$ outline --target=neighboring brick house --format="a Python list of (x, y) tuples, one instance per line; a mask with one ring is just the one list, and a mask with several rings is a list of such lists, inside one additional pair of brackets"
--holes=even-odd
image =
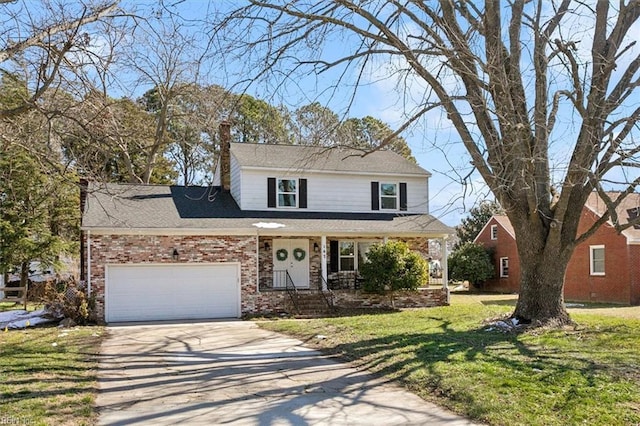
[[(566, 301), (580, 301), (617, 303), (631, 305), (640, 305), (640, 227), (631, 227), (618, 234), (609, 220), (584, 242), (577, 246), (569, 262), (565, 276), (564, 296)], [(502, 292), (518, 292), (520, 276), (519, 261), (513, 229), (506, 216), (493, 216), (478, 235), (474, 241), (494, 250), (495, 277), (484, 284), (484, 290)], [(583, 233), (599, 218), (606, 212), (606, 206), (597, 194), (592, 193), (583, 209), (578, 234)], [(618, 217), (623, 223), (638, 216), (640, 209), (640, 194), (635, 193), (629, 195), (617, 209)], [(614, 199), (616, 194), (610, 194)]]
[(513, 228), (507, 216), (501, 215), (493, 215), (475, 239), (474, 242), (479, 243), (492, 250), (492, 254), (495, 264), (494, 278), (483, 283), (483, 288), (489, 291), (493, 291), (507, 293), (513, 293), (519, 290), (520, 273), (515, 235)]
[[(221, 126), (222, 152), (216, 175), (220, 185), (209, 187), (196, 187), (91, 183), (83, 201), (83, 273), (90, 293), (95, 299), (98, 319), (107, 322), (145, 320), (237, 317), (244, 315), (286, 311), (287, 286), (310, 292), (346, 288), (352, 292), (358, 284), (358, 264), (364, 261), (368, 247), (373, 243), (391, 239), (404, 240), (428, 258), (428, 239), (446, 240), (453, 231), (428, 213), (428, 172), (391, 151), (379, 151), (363, 156), (360, 151), (317, 147), (228, 143), (228, 127)], [(419, 296), (406, 304), (443, 304), (449, 300), (446, 286)], [(345, 296), (332, 294), (335, 300), (345, 300)]]

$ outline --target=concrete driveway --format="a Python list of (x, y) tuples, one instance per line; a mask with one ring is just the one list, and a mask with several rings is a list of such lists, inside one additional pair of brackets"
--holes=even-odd
[(253, 322), (229, 321), (185, 324), (158, 324), (108, 327), (109, 336), (102, 344), (97, 404), (100, 414), (99, 423), (103, 425), (122, 425), (143, 424), (162, 425), (177, 424), (318, 425), (406, 425), (466, 425), (470, 422), (423, 400), (410, 393), (302, 345), (300, 341), (261, 329)]

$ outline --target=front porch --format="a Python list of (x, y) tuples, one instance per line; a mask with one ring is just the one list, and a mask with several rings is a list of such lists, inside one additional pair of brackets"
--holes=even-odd
[[(347, 238), (336, 236), (301, 237), (257, 236), (258, 272), (257, 282), (259, 292), (265, 292), (293, 290), (325, 291), (348, 290), (361, 290), (363, 282), (357, 267), (366, 260), (366, 251), (372, 244), (386, 242), (387, 238)], [(400, 237), (395, 239), (407, 242), (412, 250), (419, 252), (426, 260), (431, 258), (429, 251), (429, 237)], [(437, 237), (441, 240), (443, 277), (437, 279), (430, 276), (428, 281), (422, 287), (438, 285), (447, 289), (446, 263), (446, 237)]]
[(284, 291), (288, 288), (295, 288), (301, 291), (307, 290), (311, 291), (344, 290), (357, 290), (361, 289), (363, 280), (357, 271), (341, 271), (328, 274), (327, 282), (323, 280), (322, 275), (317, 275), (310, 278), (308, 286), (303, 286), (297, 285), (287, 270), (273, 270), (271, 276), (262, 276), (259, 283), (259, 291)]

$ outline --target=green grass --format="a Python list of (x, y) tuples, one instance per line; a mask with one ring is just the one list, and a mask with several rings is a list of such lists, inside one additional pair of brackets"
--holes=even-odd
[[(640, 321), (587, 314), (572, 315), (579, 325), (559, 330), (539, 329), (518, 334), (487, 330), (486, 321), (511, 312), (513, 307), (503, 301), (470, 302), (471, 298), (452, 298), (452, 306), (383, 314), (308, 320), (281, 320), (261, 323), (262, 327), (296, 336), (314, 346), (339, 355), (377, 374), (393, 379), (424, 398), (437, 403), (475, 420), (495, 425), (623, 425), (640, 424)], [(327, 339), (316, 339), (321, 334)]]
[(78, 327), (70, 329), (59, 329), (55, 327), (40, 327), (21, 330), (0, 331), (0, 421), (9, 424), (19, 424), (42, 425), (63, 424), (72, 425), (94, 424), (97, 418), (94, 408), (94, 401), (97, 390), (96, 374), (97, 366), (97, 353), (103, 328), (99, 327)]
[[(6, 302), (0, 302), (0, 312), (15, 310), (20, 310), (24, 309), (24, 305), (22, 303)], [(37, 304), (32, 302), (28, 302), (27, 307), (27, 311), (34, 311), (42, 308), (42, 304)]]

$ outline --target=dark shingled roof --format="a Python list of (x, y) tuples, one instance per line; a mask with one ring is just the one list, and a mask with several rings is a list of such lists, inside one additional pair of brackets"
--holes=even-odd
[[(89, 191), (82, 223), (83, 229), (92, 230), (128, 232), (138, 230), (197, 230), (201, 232), (229, 232), (253, 234), (260, 228), (260, 233), (289, 234), (321, 233), (330, 234), (379, 235), (439, 235), (452, 234), (453, 230), (430, 215), (418, 214), (356, 213), (310, 212), (298, 210), (266, 211), (242, 211), (229, 193), (217, 187), (196, 187), (120, 184), (92, 184)], [(264, 228), (254, 225), (261, 222), (285, 225), (275, 229)]]
[(348, 148), (333, 148), (297, 145), (280, 145), (231, 143), (231, 152), (241, 166), (246, 167), (266, 168), (291, 170), (303, 169), (307, 171), (322, 171), (351, 172), (375, 174), (377, 173), (430, 176), (429, 172), (394, 152), (387, 150), (375, 151), (365, 155), (364, 151)]

